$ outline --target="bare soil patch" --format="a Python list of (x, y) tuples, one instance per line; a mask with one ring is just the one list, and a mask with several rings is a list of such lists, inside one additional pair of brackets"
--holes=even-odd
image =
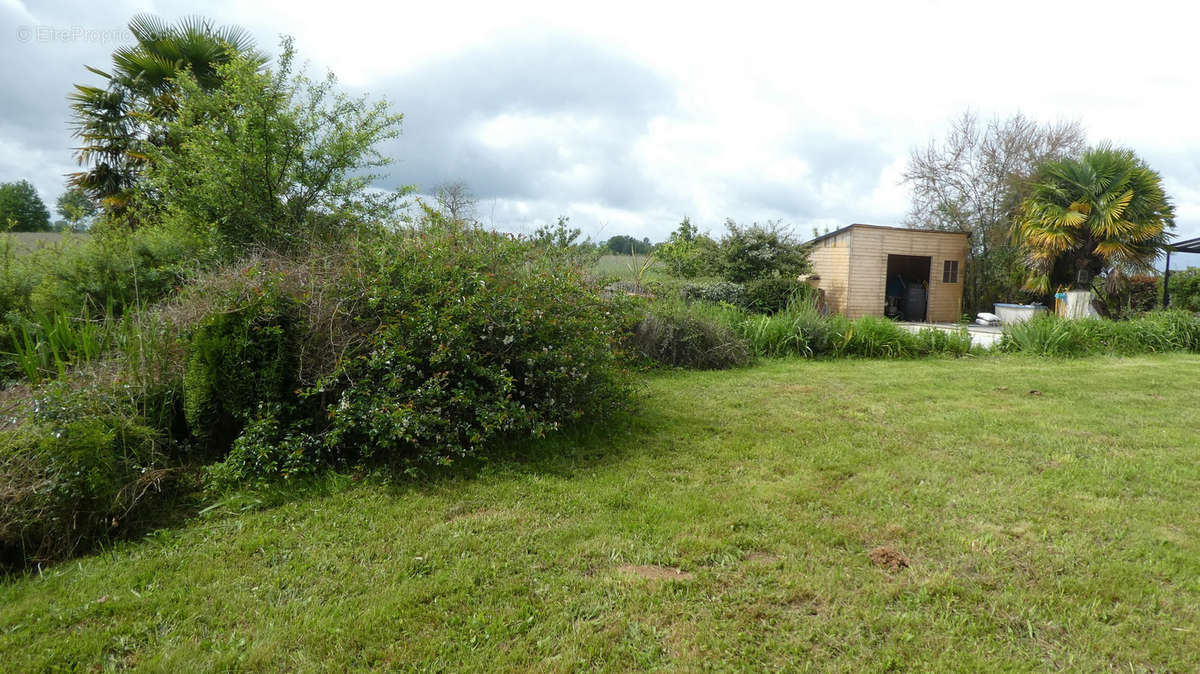
[(868, 554), (869, 558), (876, 566), (894, 571), (909, 567), (909, 560), (901, 553), (889, 547), (881, 546), (871, 550)]
[(678, 568), (655, 565), (623, 565), (617, 569), (622, 573), (652, 580), (662, 580), (666, 579), (677, 580), (689, 580), (695, 576), (689, 572), (685, 572)]

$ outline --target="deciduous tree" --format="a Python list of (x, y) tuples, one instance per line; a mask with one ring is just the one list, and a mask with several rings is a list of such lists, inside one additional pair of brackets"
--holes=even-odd
[(50, 214), (32, 184), (25, 180), (0, 184), (0, 231), (7, 230), (11, 224), (11, 231), (30, 232), (51, 231)]
[(911, 226), (968, 233), (970, 246), (964, 282), (964, 309), (972, 312), (988, 310), (997, 301), (1010, 301), (1020, 290), (1023, 279), (1020, 257), (1011, 242), (1010, 229), (1021, 203), (1029, 192), (1029, 179), (1043, 161), (1079, 155), (1086, 146), (1085, 132), (1077, 122), (1041, 124), (1019, 113), (1006, 119), (994, 118), (983, 125), (970, 110), (955, 121), (943, 142), (931, 141), (926, 148), (913, 151), (903, 178), (912, 190), (912, 207), (906, 222)]
[(66, 223), (67, 227), (74, 231), (86, 229), (90, 220), (98, 211), (96, 204), (81, 188), (71, 187), (61, 195), (56, 202), (56, 210)]

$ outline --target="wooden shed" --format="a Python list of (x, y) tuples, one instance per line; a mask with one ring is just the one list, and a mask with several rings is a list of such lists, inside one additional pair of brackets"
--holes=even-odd
[(830, 310), (852, 318), (869, 315), (884, 316), (913, 321), (957, 322), (961, 315), (963, 281), (968, 243), (966, 233), (853, 224), (811, 240), (811, 259), (814, 273)]

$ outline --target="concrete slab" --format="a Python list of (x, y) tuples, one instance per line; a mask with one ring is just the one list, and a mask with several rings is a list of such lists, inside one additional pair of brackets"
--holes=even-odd
[[(998, 326), (985, 326), (977, 325), (966, 325), (967, 331), (971, 338), (973, 346), (977, 346), (987, 349), (994, 348), (999, 342), (1002, 336), (1002, 328)], [(931, 328), (956, 334), (963, 326), (959, 324), (949, 323), (931, 323), (901, 322), (901, 327), (914, 333), (926, 328)]]

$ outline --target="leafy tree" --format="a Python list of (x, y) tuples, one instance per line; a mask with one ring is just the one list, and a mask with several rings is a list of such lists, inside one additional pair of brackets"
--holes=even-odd
[[(1195, 312), (1200, 312), (1200, 268), (1193, 267), (1181, 270), (1173, 270), (1170, 275), (1169, 282), (1169, 302), (1171, 307), (1179, 308)], [(1161, 288), (1156, 288), (1156, 298), (1161, 297)]]
[(1088, 286), (1097, 277), (1104, 276), (1107, 293), (1118, 290), (1126, 274), (1149, 271), (1169, 238), (1168, 228), (1174, 227), (1174, 210), (1162, 186), (1162, 178), (1130, 150), (1103, 145), (1089, 150), (1078, 159), (1062, 159), (1044, 163), (1033, 181), (1031, 194), (1023, 203), (1014, 236), (1024, 255), (1029, 271), (1027, 282), (1028, 288), (1045, 293), (1059, 286)]
[(278, 65), (272, 70), (260, 69), (257, 57), (238, 57), (216, 68), (215, 76), (225, 83), (221, 88), (209, 88), (188, 71), (177, 76), (178, 104), (176, 117), (164, 126), (175, 142), (162, 145), (146, 144), (147, 168), (137, 203), (143, 208), (194, 229), (213, 228), (227, 252), (258, 246), (278, 250), (296, 249), (310, 242), (310, 237), (331, 235), (351, 224), (377, 224), (390, 220), (404, 192), (383, 193), (367, 189), (378, 176), (370, 172), (391, 162), (377, 150), (379, 142), (399, 136), (402, 115), (392, 113), (386, 102), (369, 103), (365, 97), (352, 98), (335, 91), (336, 80), (331, 73), (319, 82), (293, 71), (294, 52), (291, 39), (284, 39)]
[(569, 226), (569, 217), (560, 215), (554, 225), (542, 225), (537, 228), (531, 238), (536, 245), (543, 247), (566, 249), (576, 245), (582, 233), (582, 229)]
[(56, 202), (56, 211), (63, 219), (67, 228), (74, 231), (86, 229), (89, 221), (98, 211), (96, 204), (83, 190), (77, 187), (71, 187), (61, 195)]
[(658, 249), (659, 255), (674, 276), (684, 278), (693, 278), (715, 272), (719, 266), (719, 251), (718, 244), (708, 236), (699, 232), (686, 216), (678, 227)]
[(723, 276), (731, 281), (741, 283), (758, 279), (781, 277), (786, 278), (798, 276), (809, 269), (808, 247), (796, 239), (791, 230), (777, 221), (769, 221), (765, 224), (754, 223), (749, 226), (741, 226), (731, 219), (726, 220), (727, 231), (721, 242), (721, 260)]
[(993, 303), (1017, 299), (1026, 273), (1020, 256), (1010, 237), (1011, 225), (1029, 191), (1029, 179), (1045, 160), (1077, 156), (1086, 146), (1085, 134), (1079, 123), (1040, 124), (1020, 114), (1005, 119), (995, 118), (982, 125), (974, 114), (968, 111), (955, 121), (944, 141), (913, 152), (903, 178), (912, 190), (912, 207), (906, 223), (919, 228), (966, 232), (969, 236), (969, 254), (964, 276), (964, 309), (971, 312), (989, 310)]
[(33, 185), (26, 180), (0, 184), (0, 229), (6, 229), (11, 225), (11, 231), (28, 232), (51, 231), (50, 214)]
[(253, 48), (253, 39), (239, 27), (215, 27), (208, 20), (198, 17), (188, 17), (171, 26), (155, 16), (136, 15), (128, 25), (135, 43), (114, 50), (109, 72), (88, 66), (88, 70), (106, 80), (103, 86), (77, 85), (70, 98), (74, 116), (74, 131), (81, 144), (76, 150), (76, 158), (86, 169), (70, 176), (72, 185), (81, 188), (108, 211), (117, 214), (123, 213), (133, 188), (142, 173), (147, 158), (141, 147), (147, 142), (158, 146), (170, 143), (165, 126), (178, 115), (179, 93), (176, 81), (181, 74), (189, 73), (200, 88), (211, 91), (222, 84), (220, 65), (229, 63), (237, 54), (259, 66), (265, 61)]
[(628, 235), (617, 235), (609, 238), (606, 244), (607, 249), (611, 254), (622, 255), (644, 255), (650, 253), (653, 247), (648, 238), (640, 240)]

